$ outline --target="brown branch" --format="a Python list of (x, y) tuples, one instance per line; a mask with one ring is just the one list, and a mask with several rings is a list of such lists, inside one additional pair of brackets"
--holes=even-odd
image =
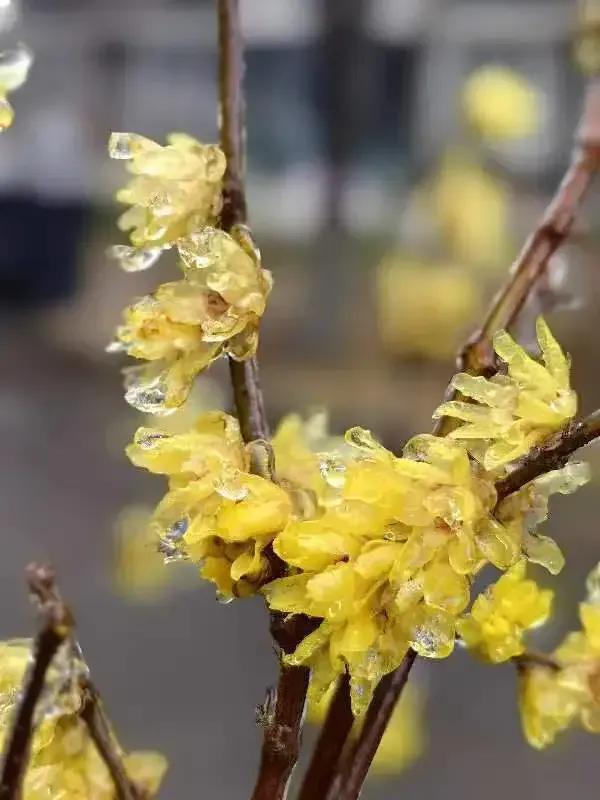
[[(577, 130), (575, 146), (569, 167), (558, 189), (535, 230), (527, 240), (510, 269), (508, 280), (493, 299), (483, 323), (474, 333), (460, 352), (457, 361), (458, 370), (472, 374), (489, 376), (496, 371), (496, 361), (492, 343), (493, 336), (498, 330), (507, 328), (513, 323), (534, 287), (547, 269), (553, 255), (569, 236), (576, 214), (600, 164), (600, 80), (591, 83), (587, 91), (583, 114)], [(442, 418), (436, 422), (434, 432), (442, 435), (448, 430), (448, 418)], [(457, 396), (457, 391), (449, 385), (445, 399), (450, 400)]]
[(538, 651), (528, 650), (521, 654), (512, 658), (511, 661), (516, 666), (517, 670), (521, 671), (533, 666), (544, 667), (556, 671), (561, 670), (561, 665), (556, 659), (549, 655)]
[(415, 650), (409, 649), (400, 666), (382, 679), (376, 689), (366, 714), (360, 734), (347, 759), (343, 763), (330, 793), (331, 800), (356, 800), (358, 799), (372, 762), (395, 707), (400, 698), (416, 659)]
[(0, 799), (5, 800), (15, 800), (21, 796), (24, 775), (29, 761), (31, 742), (34, 731), (34, 718), (37, 705), (44, 690), (47, 672), (58, 650), (70, 635), (72, 628), (72, 618), (55, 588), (53, 571), (48, 567), (30, 564), (26, 572), (29, 588), (33, 598), (40, 610), (41, 628), (34, 642), (31, 662), (25, 674), (20, 698), (7, 740), (0, 781)]
[[(243, 89), (244, 59), (238, 0), (217, 0), (218, 12), (219, 44), (220, 143), (227, 160), (223, 191), (223, 201), (220, 222), (222, 228), (227, 231), (247, 223), (247, 209), (244, 181), (245, 137), (245, 107)], [(266, 721), (259, 773), (253, 796), (254, 800), (276, 800), (285, 796), (289, 779), (298, 757), (304, 708), (309, 678), (309, 669), (281, 665), (274, 709), (271, 720)], [(236, 411), (244, 441), (248, 443), (256, 439), (269, 440), (269, 430), (260, 383), (258, 362), (256, 357), (239, 363), (230, 358), (229, 363)], [(300, 629), (290, 639), (287, 622), (281, 615), (271, 614), (271, 633), (278, 646), (286, 653), (292, 652), (305, 634)], [(270, 579), (281, 575), (283, 566), (270, 550)]]
[(88, 728), (88, 732), (109, 772), (115, 788), (116, 800), (146, 800), (147, 796), (129, 777), (123, 763), (121, 750), (115, 738), (104, 711), (102, 702), (97, 690), (89, 679), (83, 679), (81, 687), (83, 700), (79, 715)]
[[(61, 646), (73, 637), (74, 621), (70, 611), (64, 602), (57, 587), (53, 570), (47, 565), (30, 564), (25, 572), (32, 599), (39, 610), (42, 626), (34, 642), (32, 661), (25, 675), (21, 696), (8, 737), (0, 782), (0, 800), (18, 800), (21, 796), (24, 775), (29, 761), (30, 749), (35, 726), (35, 711), (44, 689), (48, 670)], [(145, 796), (128, 777), (121, 760), (119, 749), (110, 733), (110, 728), (102, 712), (98, 695), (87, 678), (82, 685), (83, 703), (80, 715), (88, 726), (91, 735), (112, 777), (115, 787), (117, 800), (145, 800)]]
[[(221, 227), (228, 232), (238, 225), (245, 225), (247, 221), (247, 207), (244, 182), (245, 138), (245, 107), (243, 89), (244, 60), (243, 55), (243, 41), (240, 27), (239, 0), (218, 0), (219, 60), (220, 145), (226, 157), (227, 164), (222, 195)], [(256, 357), (240, 362), (230, 358), (229, 363), (235, 405), (243, 437), (246, 442), (256, 439), (268, 439), (269, 432), (260, 385), (258, 363)]]
[(574, 452), (600, 437), (600, 410), (597, 410), (585, 419), (576, 423), (572, 423), (563, 430), (552, 436), (540, 445), (530, 451), (515, 467), (508, 475), (496, 484), (498, 502), (517, 491), (534, 479), (550, 471), (563, 467)]
[(345, 673), (341, 678), (331, 703), (324, 723), (322, 727), (298, 796), (298, 800), (316, 800), (327, 797), (336, 776), (336, 770), (354, 723), (354, 718), (351, 710), (349, 674)]

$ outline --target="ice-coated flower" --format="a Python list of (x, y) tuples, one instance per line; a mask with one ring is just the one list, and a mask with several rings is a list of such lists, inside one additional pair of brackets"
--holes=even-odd
[(169, 434), (156, 429), (139, 429), (127, 451), (132, 463), (169, 478), (169, 490), (153, 513), (151, 527), (164, 555), (168, 558), (186, 557), (200, 566), (200, 575), (216, 584), (219, 593), (225, 600), (253, 593), (266, 572), (268, 564), (264, 551), (286, 524), (292, 512), (291, 499), (284, 489), (266, 478), (250, 473), (250, 456), (241, 438), (237, 421), (226, 414), (214, 412), (200, 417), (190, 432), (179, 434)]
[(226, 164), (224, 154), (216, 145), (205, 145), (184, 133), (172, 133), (167, 138), (167, 144), (163, 146), (152, 140), (134, 133), (112, 133), (109, 142), (109, 155), (114, 159), (127, 161), (126, 168), (133, 176), (127, 185), (117, 193), (117, 200), (130, 206), (119, 219), (119, 228), (129, 232), (131, 246), (117, 245), (111, 251), (126, 271), (135, 271), (149, 267), (156, 261), (162, 249), (173, 245), (176, 241), (205, 226), (214, 224), (220, 209), (222, 182)]
[(258, 341), (258, 327), (271, 287), (271, 277), (232, 236), (216, 229), (207, 229), (181, 242), (184, 279), (163, 284), (152, 294), (137, 300), (125, 310), (123, 322), (117, 329), (115, 341), (108, 348), (112, 351), (124, 351), (131, 356), (151, 363), (126, 370), (126, 400), (140, 411), (159, 414), (170, 413), (183, 404), (189, 395), (196, 376), (218, 357), (226, 354), (241, 361), (255, 354)]
[(497, 663), (507, 660), (522, 653), (524, 649), (523, 637), (526, 631), (544, 623), (550, 615), (553, 597), (552, 590), (543, 590), (531, 579), (526, 578), (526, 561), (522, 560), (512, 567), (483, 593), (476, 598), (470, 612), (457, 621), (457, 630), (465, 646), (485, 660)]
[(577, 409), (577, 395), (570, 385), (570, 363), (541, 316), (536, 326), (543, 364), (534, 359), (503, 330), (494, 337), (494, 351), (506, 364), (507, 372), (488, 379), (462, 373), (455, 376), (452, 383), (455, 389), (473, 402), (453, 401), (442, 404), (434, 414), (434, 418), (446, 416), (460, 420), (462, 424), (449, 433), (450, 438), (464, 441), (469, 447), (474, 457), (481, 461), (486, 470), (495, 470), (522, 456), (551, 434), (565, 427), (575, 416)]

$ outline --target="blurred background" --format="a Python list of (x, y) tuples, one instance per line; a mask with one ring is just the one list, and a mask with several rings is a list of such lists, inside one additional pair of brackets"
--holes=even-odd
[[(28, 559), (51, 559), (77, 612), (81, 642), (125, 747), (161, 749), (172, 764), (161, 796), (183, 800), (201, 795), (226, 800), (248, 796), (256, 772), (260, 739), (253, 712), (277, 674), (264, 610), (258, 600), (219, 606), (211, 589), (177, 564), (168, 572), (135, 539), (144, 510), (161, 496), (162, 483), (129, 466), (122, 451), (141, 418), (123, 402), (118, 359), (103, 352), (125, 304), (152, 288), (169, 269), (125, 276), (105, 255), (108, 245), (125, 241), (114, 225), (118, 211), (111, 196), (124, 179), (119, 164), (109, 163), (105, 144), (111, 130), (135, 131), (160, 140), (171, 130), (185, 130), (205, 141), (216, 141), (216, 23), (211, 0), (22, 0), (20, 20), (8, 39), (26, 42), (36, 56), (28, 83), (13, 97), (15, 125), (0, 137), (0, 513), (3, 547), (0, 563), (0, 637), (22, 636), (33, 629), (21, 573)], [(335, 433), (354, 423), (370, 428), (392, 448), (429, 425), (451, 373), (456, 347), (478, 317), (547, 202), (567, 162), (587, 72), (598, 69), (600, 8), (593, 0), (418, 0), (240, 0), (247, 39), (248, 187), (252, 225), (275, 285), (261, 340), (262, 377), (272, 423), (288, 411), (327, 407)], [(420, 664), (415, 681), (423, 699), (427, 742), (422, 756), (398, 776), (373, 777), (363, 795), (370, 800), (417, 796), (424, 799), (477, 797), (588, 798), (597, 796), (599, 741), (574, 733), (542, 755), (529, 749), (522, 738), (516, 704), (516, 678), (510, 666), (484, 668), (459, 653), (445, 663)], [(580, 216), (570, 243), (554, 260), (548, 277), (522, 315), (518, 333), (531, 344), (535, 314), (544, 311), (574, 361), (574, 380), (585, 412), (600, 405), (598, 313), (600, 306), (600, 198), (596, 190)], [(598, 487), (600, 456), (590, 448), (595, 478), (577, 497), (556, 499), (549, 533), (563, 545), (568, 565), (559, 580), (557, 619), (540, 634), (538, 645), (551, 648), (575, 621), (585, 575), (600, 558)], [(225, 371), (219, 367), (198, 383), (193, 409), (230, 405)]]

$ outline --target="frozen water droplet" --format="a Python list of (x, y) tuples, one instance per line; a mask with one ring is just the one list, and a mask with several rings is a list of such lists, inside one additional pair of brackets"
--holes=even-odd
[(112, 354), (119, 353), (123, 353), (127, 352), (127, 346), (117, 338), (108, 344), (105, 348), (105, 352)]
[(128, 403), (141, 412), (164, 416), (174, 413), (176, 408), (166, 407), (167, 393), (162, 374), (149, 377), (145, 367), (132, 367), (124, 370), (125, 378), (125, 399)]
[(216, 596), (217, 602), (222, 605), (228, 605), (234, 600), (234, 596), (226, 595), (218, 591), (217, 590)]
[(335, 489), (340, 489), (344, 486), (345, 480), (346, 467), (337, 455), (331, 454), (319, 454), (319, 469), (321, 475), (328, 485)]
[(20, 87), (25, 81), (33, 61), (33, 55), (29, 49), (20, 44), (16, 48), (0, 52), (0, 94), (4, 95), (7, 92), (13, 91)]
[(248, 496), (249, 491), (240, 481), (235, 478), (222, 478), (214, 481), (214, 485), (215, 491), (223, 498), (236, 502), (241, 502)]
[(189, 525), (189, 520), (186, 516), (174, 523), (167, 531), (165, 535), (168, 540), (172, 542), (180, 540), (184, 536), (188, 529)]
[(119, 263), (122, 269), (127, 272), (136, 272), (148, 269), (154, 265), (161, 255), (162, 248), (158, 247), (148, 248), (137, 248), (126, 245), (115, 245), (108, 249), (109, 257), (116, 259)]
[(123, 132), (115, 132), (110, 135), (108, 146), (108, 150), (110, 158), (118, 160), (128, 160), (133, 158), (142, 143), (148, 141), (143, 137), (133, 133)]
[(154, 449), (159, 441), (163, 441), (169, 438), (169, 435), (158, 431), (150, 431), (152, 432), (145, 431), (142, 435), (136, 438), (136, 444), (141, 448), (147, 450)]

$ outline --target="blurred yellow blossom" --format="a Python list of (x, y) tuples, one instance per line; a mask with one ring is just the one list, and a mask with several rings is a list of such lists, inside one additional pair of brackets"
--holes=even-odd
[[(423, 699), (420, 691), (414, 683), (409, 683), (405, 687), (399, 700), (395, 707), (373, 760), (369, 774), (376, 778), (401, 773), (423, 753), (425, 740), (423, 720)], [(320, 726), (324, 721), (336, 687), (334, 683), (329, 690), (317, 701), (310, 694), (307, 709), (307, 718), (310, 723)], [(359, 736), (364, 716), (355, 720), (350, 736), (354, 740)]]
[(487, 470), (494, 470), (520, 457), (549, 435), (561, 429), (575, 416), (577, 409), (577, 395), (570, 385), (570, 363), (541, 316), (536, 327), (543, 363), (534, 359), (503, 330), (494, 337), (494, 352), (506, 363), (507, 374), (499, 373), (490, 379), (461, 373), (454, 377), (452, 384), (462, 395), (475, 402), (454, 401), (442, 404), (434, 414), (434, 418), (450, 416), (464, 423), (449, 433), (450, 438), (466, 441), (476, 459), (480, 459)]
[(0, 52), (0, 132), (11, 126), (14, 118), (14, 111), (8, 99), (8, 95), (23, 85), (26, 80), (33, 61), (33, 54), (23, 44), (13, 49)]
[[(87, 727), (78, 715), (81, 705), (81, 697), (70, 691), (65, 695), (62, 689), (65, 677), (61, 674), (55, 675), (52, 669), (47, 680), (56, 682), (58, 687), (51, 698), (43, 698), (38, 710), (41, 714), (33, 737), (30, 760), (24, 780), (23, 800), (117, 800), (113, 781), (88, 732)], [(25, 670), (30, 657), (31, 642), (24, 640), (0, 642), (0, 748), (2, 748), (13, 718)], [(166, 759), (158, 753), (146, 752), (124, 754), (124, 764), (130, 778), (143, 790), (152, 795), (158, 790), (167, 767)]]
[(485, 65), (474, 71), (467, 80), (462, 91), (462, 104), (465, 118), (475, 132), (486, 139), (499, 140), (521, 138), (533, 134), (539, 125), (541, 114), (541, 104), (538, 91), (518, 72), (502, 65)]
[(458, 621), (457, 630), (464, 645), (485, 660), (496, 663), (508, 660), (524, 651), (523, 635), (528, 630), (543, 624), (550, 616), (553, 597), (553, 591), (540, 589), (534, 581), (526, 578), (526, 562), (522, 559), (510, 569), (485, 592), (476, 598), (469, 613)]
[(167, 138), (167, 145), (163, 146), (145, 137), (132, 133), (112, 133), (109, 143), (110, 158), (127, 161), (127, 170), (134, 176), (125, 187), (117, 193), (117, 200), (130, 206), (119, 219), (119, 226), (123, 231), (131, 230), (130, 236), (131, 246), (115, 245), (111, 251), (126, 271), (137, 271), (152, 266), (164, 248), (171, 246), (179, 239), (207, 225), (214, 224), (220, 209), (222, 183), (226, 162), (222, 151), (215, 145), (205, 145), (185, 133), (172, 133)]
[[(457, 349), (460, 337), (473, 317), (479, 304), (479, 292), (472, 278), (465, 270), (448, 265), (428, 263), (398, 254), (387, 256), (377, 269), (377, 306), (380, 337), (387, 351), (397, 355), (443, 359), (453, 356)], [(432, 314), (436, 320), (436, 326), (431, 325)]]

